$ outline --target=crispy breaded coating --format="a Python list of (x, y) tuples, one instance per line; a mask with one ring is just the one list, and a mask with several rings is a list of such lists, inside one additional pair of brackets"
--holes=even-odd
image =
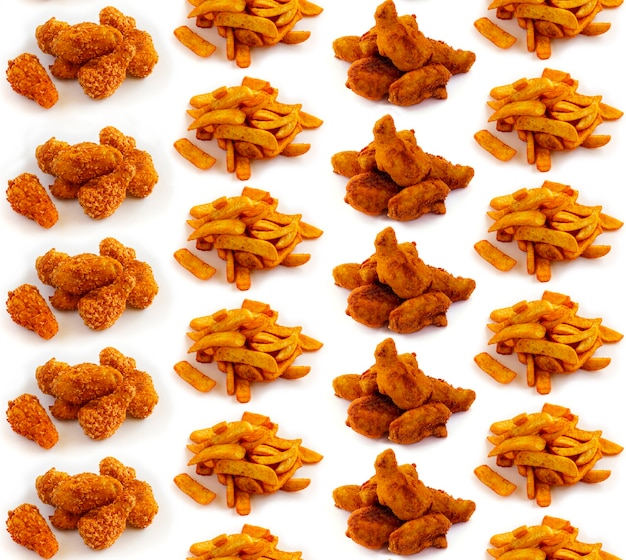
[(55, 381), (59, 374), (69, 368), (71, 366), (65, 362), (58, 361), (54, 358), (52, 358), (45, 363), (37, 367), (35, 375), (38, 388), (45, 394), (52, 395), (52, 388)]
[(14, 323), (34, 332), (42, 338), (49, 340), (57, 334), (59, 327), (57, 320), (50, 308), (36, 286), (29, 284), (22, 284), (15, 289), (8, 292), (8, 298), (6, 302), (6, 308)]
[(136, 368), (136, 360), (133, 358), (125, 355), (114, 347), (108, 346), (101, 350), (99, 354), (99, 363), (102, 365), (112, 367), (121, 372), (123, 376), (130, 375)]
[(78, 72), (77, 80), (84, 92), (93, 99), (98, 100), (107, 98), (114, 94), (126, 79), (128, 67), (136, 52), (136, 46), (128, 40), (123, 40), (115, 50), (109, 53), (90, 60), (81, 66)]
[(135, 172), (127, 188), (127, 194), (139, 198), (144, 198), (150, 195), (153, 191), (159, 179), (159, 175), (155, 168), (153, 158), (146, 150), (134, 149), (129, 152), (124, 154), (126, 161), (134, 166)]
[(362, 507), (353, 511), (348, 518), (346, 535), (358, 544), (366, 548), (376, 550), (386, 548), (391, 534), (402, 525), (402, 521), (393, 514), (389, 508), (376, 504)]
[(8, 81), (11, 87), (16, 93), (34, 101), (43, 108), (48, 109), (55, 105), (59, 98), (58, 90), (37, 56), (30, 53), (22, 53), (13, 59), (9, 60), (6, 75)]
[(123, 491), (119, 497), (112, 503), (93, 509), (81, 516), (77, 525), (78, 532), (87, 546), (94, 550), (102, 550), (112, 546), (125, 530), (128, 516), (135, 504), (135, 497), (129, 491)]
[(356, 321), (367, 326), (375, 328), (381, 327), (388, 323), (391, 312), (395, 309), (402, 303), (402, 299), (397, 295), (393, 291), (390, 287), (380, 283), (373, 283), (360, 286), (352, 290), (347, 299), (347, 304), (346, 313)]
[(50, 395), (60, 398), (72, 404), (83, 405), (94, 399), (110, 394), (121, 384), (123, 377), (121, 373), (113, 367), (84, 362), (66, 368), (57, 374), (51, 385)]
[(60, 471), (53, 467), (51, 468), (43, 474), (37, 477), (35, 483), (35, 489), (40, 500), (47, 505), (52, 505), (52, 495), (55, 488), (63, 481), (69, 478), (70, 475), (66, 472)]
[(430, 159), (421, 148), (412, 142), (408, 142), (398, 133), (392, 116), (387, 114), (376, 121), (373, 130), (374, 139), (373, 144), (375, 151), (375, 160), (378, 169), (389, 174), (396, 184), (403, 187), (418, 183), (427, 177), (430, 171)]
[(442, 64), (429, 64), (418, 69), (406, 73), (389, 86), (389, 100), (392, 104), (400, 106), (412, 106), (421, 103), (427, 99), (447, 99), (448, 96), (446, 87), (453, 74)]
[(8, 181), (8, 187), (6, 192), (7, 200), (12, 208), (15, 212), (32, 220), (44, 228), (49, 228), (56, 224), (59, 217), (58, 210), (37, 176), (31, 173), (23, 173), (13, 179)]
[(375, 366), (377, 386), (380, 393), (388, 396), (400, 408), (407, 410), (420, 406), (428, 400), (432, 392), (432, 385), (430, 380), (418, 367), (417, 360), (413, 359), (411, 364), (408, 360), (401, 360), (398, 355), (394, 340), (391, 338), (387, 338), (377, 345), (375, 352)]
[(408, 299), (422, 295), (430, 288), (432, 281), (432, 270), (421, 260), (414, 244), (405, 244), (399, 245), (395, 232), (391, 227), (387, 227), (377, 234), (374, 242), (376, 254), (376, 268), (379, 281), (390, 287), (397, 296), (403, 299)]
[(83, 296), (78, 303), (77, 310), (81, 318), (86, 326), (93, 330), (103, 330), (112, 326), (121, 316), (126, 309), (128, 297), (135, 285), (136, 281), (134, 277), (124, 271), (115, 281), (109, 284), (93, 289)]
[[(66, 180), (72, 183), (81, 185), (92, 179), (112, 172), (122, 163), (123, 157), (122, 153), (112, 146), (86, 141), (67, 146), (63, 149), (59, 149), (56, 139), (52, 139), (54, 149), (58, 150), (50, 162), (49, 169), (50, 174)], [(38, 149), (45, 150), (44, 146)]]
[(83, 405), (78, 412), (77, 420), (86, 436), (94, 440), (102, 440), (111, 437), (125, 421), (129, 404), (135, 396), (136, 392), (135, 386), (129, 380), (123, 380), (112, 393), (93, 399)]
[(123, 488), (121, 483), (113, 477), (87, 472), (65, 477), (55, 485), (51, 493), (50, 499), (51, 505), (62, 508), (71, 513), (81, 515), (93, 509), (113, 502), (121, 493)]
[(376, 23), (376, 43), (380, 54), (390, 59), (397, 68), (405, 72), (420, 68), (429, 62), (433, 49), (431, 43), (418, 28), (415, 17), (399, 18), (394, 1), (387, 0), (377, 7), (374, 16)]
[(121, 276), (123, 268), (120, 262), (112, 258), (90, 253), (81, 253), (61, 260), (53, 269), (51, 275), (51, 285), (73, 294), (85, 294), (97, 288), (111, 284)]
[(145, 372), (134, 368), (131, 372), (124, 375), (125, 379), (135, 388), (135, 395), (127, 407), (127, 412), (131, 417), (142, 419), (151, 415), (159, 400), (158, 394), (154, 386), (152, 376)]
[(418, 296), (405, 300), (398, 306), (389, 313), (389, 328), (395, 332), (402, 334), (417, 332), (428, 326), (444, 327), (447, 326), (447, 312), (452, 302), (448, 296), (442, 292), (428, 292)]
[(7, 529), (13, 541), (22, 546), (37, 553), (41, 557), (47, 559), (52, 558), (58, 551), (58, 541), (36, 505), (25, 503), (9, 511), (6, 523)]
[(368, 438), (377, 439), (384, 437), (388, 434), (391, 422), (400, 416), (404, 412), (388, 397), (378, 394), (369, 394), (355, 399), (348, 405), (346, 424), (356, 432)]
[(112, 215), (125, 200), (128, 186), (135, 174), (135, 166), (125, 159), (118, 168), (110, 173), (96, 177), (81, 186), (78, 191), (77, 195), (77, 199), (85, 214), (92, 218), (97, 220), (104, 219)]
[(123, 38), (122, 33), (113, 27), (90, 22), (83, 22), (60, 28), (50, 43), (50, 54), (76, 64), (84, 64), (93, 59), (110, 53), (119, 46)]
[(133, 29), (124, 37), (135, 47), (135, 54), (130, 61), (128, 67), (128, 74), (136, 78), (144, 78), (150, 75), (158, 62), (159, 56), (154, 44), (152, 36), (147, 31), (138, 29)]
[(413, 444), (429, 437), (434, 437), (443, 438), (447, 437), (447, 431), (446, 424), (452, 414), (450, 410), (447, 406), (440, 402), (427, 402), (419, 406), (406, 410), (403, 414), (390, 423), (389, 428), (389, 440), (395, 443), (405, 444)]
[(387, 212), (389, 201), (400, 192), (400, 187), (391, 179), (390, 175), (376, 169), (374, 170), (360, 172), (350, 177), (346, 185), (346, 192), (344, 201), (357, 210), (367, 215), (376, 216), (382, 215)]
[(454, 498), (445, 491), (438, 489), (429, 488), (432, 499), (432, 503), (428, 513), (440, 513), (450, 520), (452, 524), (468, 521), (476, 509), (476, 503), (470, 500), (458, 498)]
[(427, 512), (432, 502), (431, 492), (419, 479), (415, 469), (401, 469), (398, 465), (395, 454), (390, 448), (377, 455), (374, 463), (376, 480), (376, 491), (379, 503), (390, 508), (394, 515), (402, 521), (406, 521), (419, 518)]
[(53, 54), (52, 43), (61, 31), (67, 30), (70, 26), (68, 22), (57, 20), (54, 16), (44, 23), (37, 26), (35, 32), (35, 36), (38, 46), (43, 53), (48, 54)]
[(35, 266), (38, 278), (44, 285), (52, 285), (53, 280), (52, 279), (54, 271), (59, 264), (70, 257), (67, 253), (58, 251), (53, 248), (48, 251), (43, 255), (38, 256), (36, 259)]
[(37, 146), (35, 150), (35, 156), (38, 166), (42, 172), (49, 174), (53, 174), (53, 163), (60, 152), (69, 148), (70, 144), (64, 141), (57, 140), (56, 138), (52, 137), (42, 144)]
[(389, 59), (376, 54), (371, 56), (362, 57), (353, 62), (348, 69), (347, 76), (346, 86), (358, 95), (367, 99), (376, 101), (380, 101), (388, 96), (391, 85), (403, 75), (402, 71), (395, 67)]
[(9, 401), (6, 413), (7, 420), (14, 432), (36, 443), (41, 447), (45, 449), (50, 449), (58, 442), (59, 436), (56, 428), (45, 409), (41, 404), (37, 396), (31, 394), (25, 393)]
[(107, 25), (118, 29), (123, 35), (127, 35), (136, 25), (136, 20), (132, 17), (126, 15), (114, 6), (106, 6), (99, 11), (99, 23), (103, 25)]
[(447, 540), (446, 535), (452, 523), (443, 515), (436, 513), (431, 513), (405, 523), (390, 535), (389, 544), (389, 551), (396, 554), (403, 555), (407, 555), (416, 554), (430, 547), (439, 548), (447, 548)]
[(100, 241), (99, 246), (99, 254), (108, 257), (115, 259), (121, 263), (125, 267), (127, 266), (136, 259), (136, 251), (132, 248), (126, 246), (116, 239), (112, 237), (107, 237)]
[(428, 213), (439, 214), (446, 214), (445, 200), (450, 192), (450, 189), (443, 180), (435, 179), (425, 179), (417, 184), (408, 186), (404, 188), (394, 196), (388, 200), (387, 209), (387, 215), (392, 219), (398, 221), (412, 221)]
[(138, 309), (144, 309), (150, 306), (158, 293), (159, 289), (158, 285), (155, 279), (152, 267), (146, 262), (135, 259), (125, 266), (125, 272), (134, 278), (134, 286), (128, 295), (127, 304), (132, 307)]

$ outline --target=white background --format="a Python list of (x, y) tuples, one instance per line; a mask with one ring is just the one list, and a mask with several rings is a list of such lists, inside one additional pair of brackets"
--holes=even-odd
[[(143, 80), (127, 80), (113, 96), (98, 103), (85, 96), (76, 82), (57, 83), (61, 101), (47, 111), (0, 85), (0, 169), (4, 182), (26, 171), (51, 181), (36, 168), (34, 149), (52, 136), (68, 142), (95, 141), (101, 127), (112, 125), (135, 137), (139, 147), (151, 152), (161, 178), (152, 195), (144, 200), (127, 200), (111, 218), (97, 223), (84, 215), (75, 201), (59, 202), (60, 221), (49, 231), (14, 213), (6, 202), (0, 204), (0, 293), (36, 280), (34, 259), (51, 248), (69, 253), (96, 252), (100, 240), (110, 235), (135, 248), (139, 257), (152, 265), (161, 290), (149, 309), (126, 313), (111, 329), (91, 333), (75, 314), (59, 314), (60, 333), (47, 342), (0, 315), (1, 402), (28, 391), (39, 395), (46, 406), (51, 402), (36, 389), (35, 368), (53, 357), (71, 363), (97, 360), (99, 350), (110, 345), (135, 358), (139, 367), (152, 375), (161, 400), (150, 418), (126, 422), (114, 436), (103, 442), (89, 441), (76, 423), (57, 424), (61, 441), (48, 452), (13, 433), (6, 422), (0, 424), (1, 451), (0, 512), (26, 502), (37, 503), (48, 516), (52, 511), (39, 503), (33, 486), (36, 477), (52, 467), (72, 473), (97, 470), (99, 460), (109, 454), (134, 467), (153, 487), (161, 509), (150, 528), (126, 531), (111, 549), (95, 553), (85, 547), (76, 532), (58, 533), (61, 558), (185, 558), (192, 543), (239, 530), (245, 522), (265, 526), (279, 537), (282, 550), (302, 550), (304, 558), (390, 558), (389, 552), (363, 549), (345, 536), (347, 513), (333, 506), (332, 490), (341, 484), (362, 483), (372, 475), (375, 456), (391, 444), (362, 438), (345, 425), (347, 402), (333, 396), (332, 378), (345, 373), (360, 373), (373, 364), (375, 345), (392, 335), (400, 352), (414, 352), (424, 373), (476, 391), (477, 399), (468, 412), (452, 415), (446, 439), (430, 439), (411, 446), (393, 446), (399, 462), (413, 462), (425, 484), (476, 502), (478, 508), (469, 522), (451, 527), (447, 550), (424, 550), (422, 558), (483, 558), (492, 534), (540, 522), (545, 513), (569, 519), (586, 542), (602, 542), (609, 553), (625, 556), (622, 520), (610, 507), (626, 493), (626, 455), (605, 458), (598, 467), (614, 471), (607, 482), (555, 490), (551, 507), (541, 509), (525, 497), (524, 482), (511, 471), (502, 472), (519, 484), (516, 494), (500, 498), (474, 479), (473, 468), (487, 461), (489, 424), (525, 412), (535, 412), (547, 401), (572, 408), (584, 429), (602, 429), (606, 437), (623, 444), (624, 343), (602, 347), (597, 355), (612, 357), (608, 369), (556, 379), (551, 394), (544, 398), (525, 385), (523, 372), (510, 386), (500, 386), (474, 366), (473, 357), (487, 347), (489, 312), (521, 300), (540, 298), (544, 288), (566, 293), (579, 303), (582, 317), (601, 317), (608, 326), (626, 333), (623, 279), (626, 245), (624, 230), (604, 234), (600, 241), (614, 247), (604, 259), (555, 266), (550, 284), (541, 284), (525, 272), (523, 255), (504, 245), (520, 262), (511, 273), (498, 273), (476, 255), (472, 244), (487, 236), (489, 200), (524, 187), (538, 187), (545, 178), (573, 185), (584, 204), (603, 206), (605, 212), (623, 220), (623, 167), (626, 121), (605, 122), (597, 132), (613, 135), (610, 143), (601, 149), (556, 155), (551, 172), (542, 174), (527, 164), (521, 144), (516, 159), (501, 164), (476, 145), (472, 134), (487, 126), (489, 89), (525, 77), (536, 77), (546, 66), (570, 72), (580, 83), (581, 93), (601, 94), (607, 103), (626, 110), (623, 76), (617, 62), (625, 48), (626, 7), (604, 11), (597, 20), (613, 22), (608, 34), (554, 44), (552, 58), (544, 62), (525, 50), (524, 36), (513, 22), (502, 24), (520, 39), (508, 52), (497, 49), (478, 34), (472, 22), (489, 13), (486, 2), (397, 0), (399, 14), (414, 13), (424, 34), (478, 54), (471, 72), (450, 79), (447, 99), (405, 108), (361, 99), (345, 87), (348, 64), (333, 57), (332, 40), (343, 35), (360, 35), (372, 26), (377, 0), (325, 2), (323, 14), (301, 21), (296, 28), (313, 32), (305, 44), (253, 51), (251, 68), (242, 70), (226, 59), (223, 40), (210, 31), (204, 34), (219, 47), (210, 59), (200, 59), (180, 45), (171, 32), (187, 20), (187, 2), (136, 2), (120, 0), (115, 5), (152, 34), (161, 58), (152, 75)], [(267, 190), (280, 200), (279, 211), (303, 214), (303, 219), (325, 230), (322, 238), (298, 246), (312, 258), (304, 267), (253, 274), (251, 291), (241, 292), (226, 282), (222, 260), (205, 253), (219, 271), (209, 282), (198, 281), (174, 262), (173, 251), (187, 245), (189, 207), (239, 193), (245, 185)], [(226, 507), (222, 488), (212, 476), (201, 480), (219, 494), (210, 506), (199, 506), (177, 490), (171, 479), (188, 468), (187, 437), (192, 430), (240, 417), (244, 409), (265, 414), (280, 425), (279, 435), (296, 438), (325, 456), (322, 462), (298, 471), (313, 482), (302, 492), (253, 498), (251, 515), (242, 517)], [(252, 402), (243, 405), (226, 395), (223, 376), (209, 365), (203, 369), (219, 382), (210, 394), (197, 393), (175, 375), (171, 366), (187, 356), (189, 319), (225, 308), (238, 308), (245, 297), (271, 304), (283, 325), (296, 326), (325, 344), (320, 351), (303, 355), (296, 363), (313, 368), (306, 378), (252, 387)], [(171, 143), (187, 134), (189, 97), (226, 85), (238, 85), (244, 75), (265, 79), (280, 90), (279, 100), (297, 104), (325, 121), (321, 128), (299, 134), (298, 141), (312, 143), (307, 155), (253, 164), (251, 179), (244, 183), (226, 172), (223, 154), (213, 142), (202, 145), (219, 160), (210, 171), (198, 171), (176, 154)], [(360, 149), (371, 141), (373, 122), (388, 112), (399, 129), (413, 129), (422, 149), (476, 169), (469, 187), (449, 193), (446, 213), (403, 224), (359, 214), (343, 201), (346, 179), (331, 172), (330, 157), (340, 150)], [(363, 261), (372, 254), (375, 234), (391, 224), (400, 241), (415, 241), (423, 261), (478, 282), (470, 300), (451, 305), (447, 326), (404, 336), (363, 327), (344, 314), (348, 292), (334, 285), (331, 270), (338, 264)], [(104, 2), (77, 0), (11, 0), (11, 12), (0, 19), (1, 57), (4, 62), (26, 51), (38, 54), (46, 65), (53, 60), (37, 51), (34, 29), (52, 16), (69, 22), (96, 21)], [(32, 558), (34, 554), (15, 545), (6, 532), (0, 534), (2, 558)]]

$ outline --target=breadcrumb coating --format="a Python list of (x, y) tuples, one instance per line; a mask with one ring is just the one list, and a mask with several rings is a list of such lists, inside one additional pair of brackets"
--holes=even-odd
[(23, 284), (14, 290), (9, 291), (6, 306), (8, 312), (14, 322), (23, 327), (34, 332), (42, 338), (49, 340), (57, 334), (59, 327), (57, 320), (43, 297), (36, 286), (29, 284)]
[(59, 98), (58, 90), (37, 56), (30, 53), (22, 53), (15, 58), (9, 61), (6, 73), (7, 79), (12, 89), (17, 93), (29, 99), (33, 100), (43, 108), (48, 109), (55, 105)]
[(6, 414), (8, 422), (15, 433), (35, 442), (41, 447), (45, 449), (50, 449), (58, 442), (59, 436), (56, 428), (45, 409), (41, 404), (38, 398), (34, 394), (25, 393), (12, 400), (9, 401)]
[(58, 551), (58, 542), (56, 538), (45, 519), (35, 505), (25, 503), (8, 512), (8, 516), (6, 524), (9, 533), (14, 542), (31, 550), (37, 553), (40, 557), (48, 559), (53, 557)]
[(8, 202), (15, 212), (25, 217), (34, 221), (41, 226), (47, 229), (51, 227), (57, 223), (59, 217), (58, 210), (37, 176), (31, 173), (23, 173), (13, 179), (8, 181), (8, 187), (6, 193)]

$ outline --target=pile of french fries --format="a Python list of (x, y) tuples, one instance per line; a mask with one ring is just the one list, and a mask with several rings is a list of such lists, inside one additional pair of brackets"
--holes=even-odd
[(524, 525), (510, 531), (493, 535), (490, 540), (491, 548), (487, 550), (491, 557), (503, 560), (516, 558), (551, 560), (556, 560), (568, 558), (592, 558), (610, 560), (617, 560), (617, 557), (604, 550), (601, 543), (589, 543), (579, 540), (579, 529), (571, 525), (570, 521), (552, 516), (544, 516), (540, 525)]
[[(251, 173), (251, 161), (272, 159), (278, 156), (295, 157), (305, 154), (310, 148), (310, 144), (293, 142), (297, 135), (305, 129), (315, 129), (324, 124), (322, 120), (302, 110), (302, 104), (288, 104), (278, 101), (278, 89), (273, 87), (267, 81), (246, 76), (239, 86), (223, 86), (210, 92), (196, 95), (190, 99), (191, 108), (186, 113), (195, 120), (189, 125), (189, 131), (195, 131), (197, 140), (205, 141), (216, 140), (220, 148), (226, 152), (226, 169), (240, 180), (249, 180)], [(202, 169), (209, 169), (215, 162), (215, 158), (202, 150), (188, 139), (179, 139), (174, 144), (175, 149), (193, 164)]]
[[(186, 334), (194, 342), (187, 351), (194, 354), (198, 363), (216, 363), (220, 371), (226, 375), (226, 390), (228, 395), (234, 395), (239, 403), (249, 402), (251, 396), (251, 384), (255, 382), (270, 382), (279, 378), (292, 380), (302, 378), (310, 372), (310, 366), (299, 366), (294, 364), (297, 358), (305, 352), (318, 351), (322, 346), (321, 342), (303, 333), (301, 327), (287, 327), (277, 323), (278, 313), (270, 308), (268, 304), (247, 299), (242, 304), (241, 308), (228, 310), (224, 309), (210, 315), (194, 318), (190, 323), (191, 331)], [(187, 379), (193, 386), (196, 381), (191, 374)], [(197, 383), (203, 383), (204, 379), (200, 378)]]
[(259, 526), (244, 524), (240, 533), (218, 535), (211, 540), (197, 542), (191, 545), (190, 551), (195, 557), (203, 559), (228, 560), (242, 559), (251, 560), (255, 558), (281, 560), (299, 560), (303, 557), (301, 551), (291, 552), (277, 549), (278, 537), (272, 535), (268, 529)]
[[(552, 53), (552, 41), (560, 39), (570, 39), (579, 35), (590, 36), (598, 36), (608, 31), (612, 25), (608, 22), (596, 22), (596, 16), (606, 8), (616, 8), (622, 4), (624, 0), (492, 0), (488, 8), (495, 11), (496, 17), (501, 20), (516, 20), (520, 28), (525, 29), (527, 50), (535, 53), (538, 58), (544, 60), (550, 58)], [(479, 32), (497, 46), (501, 48), (509, 48), (515, 41), (513, 37), (487, 17), (477, 19), (475, 25)]]
[[(578, 427), (578, 417), (565, 407), (546, 403), (538, 413), (523, 413), (509, 419), (493, 423), (490, 428), (491, 434), (487, 439), (494, 446), (488, 455), (495, 458), (497, 466), (504, 468), (515, 468), (526, 480), (527, 499), (534, 500), (541, 508), (551, 505), (552, 488), (573, 486), (578, 483), (598, 483), (607, 479), (611, 474), (610, 470), (596, 468), (599, 461), (606, 456), (613, 456), (622, 452), (623, 446), (602, 437), (602, 430), (587, 430)], [(516, 486), (487, 465), (482, 465), (473, 471), (479, 479), (501, 496), (510, 495)]]
[[(277, 436), (278, 425), (270, 420), (267, 416), (247, 411), (243, 413), (240, 421), (224, 421), (210, 427), (196, 430), (190, 434), (191, 443), (186, 446), (193, 455), (187, 464), (194, 467), (197, 475), (202, 476), (216, 475), (219, 482), (225, 486), (227, 506), (234, 509), (240, 515), (248, 515), (251, 510), (251, 495), (269, 495), (280, 491), (293, 492), (305, 489), (311, 483), (309, 478), (298, 478), (294, 476), (301, 466), (319, 463), (323, 459), (322, 455), (302, 445), (302, 439), (287, 439)], [(178, 487), (195, 500), (196, 492), (204, 486), (198, 484)], [(177, 485), (180, 478), (174, 478)], [(204, 498), (201, 492), (200, 499)]]
[[(216, 250), (218, 255), (226, 264), (226, 275), (228, 283), (234, 283), (239, 290), (244, 291), (251, 287), (251, 272), (255, 270), (269, 270), (279, 266), (296, 267), (305, 264), (310, 258), (310, 254), (293, 252), (301, 241), (316, 239), (322, 235), (322, 230), (302, 220), (302, 214), (285, 214), (277, 210), (278, 200), (263, 190), (245, 187), (240, 196), (221, 197), (209, 203), (197, 205), (190, 209), (191, 219), (187, 222), (193, 229), (187, 240), (195, 242), (196, 249), (203, 251)], [(189, 251), (179, 250), (174, 255), (178, 262), (199, 278), (207, 279), (213, 276), (215, 269), (203, 260), (191, 257)]]
[[(252, 48), (270, 47), (280, 43), (289, 45), (302, 43), (310, 37), (310, 32), (294, 30), (297, 23), (305, 17), (318, 16), (324, 9), (309, 0), (188, 0), (194, 6), (187, 17), (194, 19), (197, 28), (217, 28), (219, 35), (226, 40), (226, 59), (233, 61), (241, 68), (248, 68), (251, 63), (251, 52)], [(184, 24), (173, 32), (180, 42), (199, 56), (208, 57), (217, 49), (214, 45)]]
[[(518, 248), (526, 253), (526, 271), (542, 282), (551, 280), (552, 264), (556, 262), (569, 262), (579, 258), (599, 258), (605, 256), (612, 246), (595, 244), (599, 236), (606, 231), (614, 231), (623, 227), (623, 222), (602, 212), (602, 205), (587, 206), (578, 201), (578, 192), (567, 185), (545, 180), (540, 188), (521, 188), (512, 194), (496, 197), (489, 202), (492, 209), (487, 214), (494, 221), (487, 231), (495, 232), (497, 241), (505, 243), (517, 243)], [(514, 267), (517, 261), (501, 251), (487, 240), (481, 240), (475, 244), (476, 251), (498, 270), (507, 271)]]
[[(601, 95), (588, 95), (578, 92), (578, 81), (572, 78), (568, 72), (546, 68), (538, 78), (522, 78), (512, 83), (495, 87), (490, 92), (491, 100), (487, 104), (494, 111), (488, 120), (495, 123), (498, 132), (515, 132), (526, 145), (526, 158), (528, 163), (535, 166), (539, 171), (546, 172), (551, 169), (552, 152), (570, 152), (578, 148), (600, 148), (611, 140), (611, 135), (596, 133), (597, 128), (605, 121), (618, 120), (624, 112), (603, 102)], [(501, 161), (508, 161), (518, 152), (485, 128), (475, 134), (475, 139), (482, 147)]]
[[(597, 371), (607, 367), (611, 361), (609, 357), (595, 357), (596, 351), (605, 344), (619, 342), (624, 335), (602, 324), (602, 318), (585, 318), (578, 315), (578, 304), (572, 301), (569, 296), (555, 292), (545, 291), (541, 299), (533, 301), (522, 301), (510, 307), (494, 310), (490, 316), (493, 322), (487, 326), (494, 333), (488, 343), (496, 345), (497, 353), (503, 355), (517, 354), (518, 359), (526, 368), (526, 382), (529, 387), (534, 387), (539, 394), (549, 394), (552, 387), (551, 379), (553, 375), (570, 374), (580, 370)], [(516, 377), (516, 373), (484, 351), (475, 357), (476, 364), (500, 383), (509, 383)]]

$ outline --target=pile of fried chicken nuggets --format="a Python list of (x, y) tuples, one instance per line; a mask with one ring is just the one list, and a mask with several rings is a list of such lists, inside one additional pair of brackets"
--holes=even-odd
[(107, 99), (120, 87), (127, 77), (144, 78), (151, 74), (159, 58), (151, 36), (148, 32), (137, 28), (135, 19), (124, 14), (116, 8), (109, 6), (100, 9), (98, 22), (82, 22), (74, 24), (52, 18), (37, 27), (35, 34), (37, 45), (44, 54), (53, 56), (54, 60), (47, 71), (36, 54), (24, 52), (8, 62), (7, 79), (15, 92), (38, 103), (42, 107), (48, 109), (58, 103), (59, 93), (51, 76), (59, 80), (77, 80), (86, 95), (95, 100)]

